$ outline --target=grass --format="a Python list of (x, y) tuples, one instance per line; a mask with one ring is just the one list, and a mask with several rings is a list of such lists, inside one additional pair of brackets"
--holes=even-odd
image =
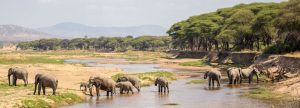
[(187, 84), (201, 84), (207, 81), (203, 79), (198, 79), (200, 80), (192, 80), (186, 83)]
[(49, 64), (63, 64), (64, 60), (62, 59), (73, 57), (91, 57), (112, 58), (119, 58), (126, 59), (132, 61), (142, 61), (146, 60), (157, 61), (159, 58), (168, 56), (168, 54), (161, 52), (157, 52), (137, 51), (132, 51), (112, 53), (104, 53), (92, 51), (72, 50), (59, 50), (57, 51), (20, 51), (4, 52), (0, 52), (0, 64), (34, 64), (38, 63)]
[(191, 61), (179, 63), (179, 65), (184, 66), (190, 66), (201, 67), (209, 65), (209, 62), (205, 59), (200, 59), (202, 60), (195, 61)]
[[(35, 97), (37, 98), (24, 99), (21, 101), (21, 105), (17, 106), (19, 107), (30, 108), (46, 108), (57, 107), (59, 105), (69, 105), (75, 103), (83, 102), (83, 99), (77, 95), (73, 93), (61, 93), (63, 94), (47, 96)], [(53, 101), (55, 103), (51, 103), (48, 101), (44, 101), (49, 99)]]
[(0, 60), (0, 64), (35, 64), (39, 63), (48, 64), (63, 64), (64, 62), (64, 60), (60, 59), (49, 58), (48, 56), (22, 56), (18, 57), (0, 57), (1, 61)]
[(26, 100), (22, 100), (21, 103), (21, 107), (28, 108), (51, 108), (52, 106), (48, 103), (45, 101), (41, 99), (24, 99)]
[(140, 85), (145, 86), (149, 86), (153, 84), (156, 78), (160, 77), (164, 77), (170, 80), (176, 80), (175, 75), (173, 73), (169, 72), (147, 72), (143, 73), (138, 73), (122, 74), (117, 74), (111, 77), (115, 80), (117, 80), (118, 77), (126, 75), (132, 75), (136, 76), (140, 79), (142, 84)]
[(8, 83), (0, 83), (0, 97), (3, 96), (5, 96), (13, 94), (17, 92), (19, 92), (23, 90), (28, 89), (32, 90), (34, 86), (33, 84), (29, 84), (26, 86), (23, 85), (23, 82), (21, 85), (20, 83), (16, 86), (9, 86)]
[(284, 94), (272, 92), (271, 90), (265, 87), (259, 87), (259, 88), (248, 92), (242, 95), (244, 96), (258, 99), (269, 100), (285, 100), (289, 99), (290, 95), (289, 97), (288, 94)]
[(63, 94), (56, 95), (52, 95), (46, 98), (53, 100), (56, 104), (66, 104), (64, 103), (71, 104), (81, 102), (83, 101), (83, 99), (77, 95), (73, 93), (61, 93)]

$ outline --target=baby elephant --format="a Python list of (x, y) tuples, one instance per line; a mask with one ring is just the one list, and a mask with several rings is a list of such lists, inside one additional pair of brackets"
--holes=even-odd
[(84, 92), (86, 92), (88, 88), (90, 88), (91, 87), (89, 83), (87, 82), (81, 82), (80, 87), (80, 90), (83, 90), (81, 88), (84, 88)]
[(123, 94), (123, 91), (127, 92), (128, 95), (129, 93), (129, 91), (133, 93), (131, 94), (134, 94), (133, 89), (134, 87), (131, 82), (127, 81), (125, 82), (120, 82), (115, 85), (117, 86), (115, 87), (120, 88), (120, 94)]
[(214, 87), (214, 81), (217, 81), (218, 85), (217, 83), (217, 86), (220, 87), (221, 73), (220, 71), (215, 70), (213, 71), (206, 71), (204, 75), (204, 79), (207, 79), (207, 77), (209, 81), (208, 85), (209, 83), (209, 87), (211, 87), (211, 82), (213, 87)]
[(163, 88), (165, 93), (167, 88), (167, 92), (169, 92), (169, 83), (167, 79), (162, 77), (160, 77), (156, 79), (155, 82), (155, 86), (159, 85), (158, 86), (158, 92), (163, 92)]
[(116, 82), (120, 82), (127, 81), (131, 82), (133, 86), (137, 89), (138, 92), (140, 92), (140, 81), (138, 77), (134, 76), (121, 76), (123, 77), (119, 77)]

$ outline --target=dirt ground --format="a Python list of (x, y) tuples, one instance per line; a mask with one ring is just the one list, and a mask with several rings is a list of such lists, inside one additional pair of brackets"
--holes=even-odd
[[(51, 74), (57, 77), (58, 81), (59, 81), (58, 85), (58, 89), (57, 92), (59, 93), (67, 90), (71, 90), (80, 96), (81, 96), (85, 95), (79, 91), (79, 86), (80, 82), (86, 82), (90, 76), (97, 75), (106, 76), (108, 77), (114, 74), (122, 72), (120, 71), (122, 70), (115, 68), (93, 67), (85, 67), (81, 65), (75, 65), (65, 64), (61, 65), (47, 64), (40, 64), (28, 65), (20, 64), (18, 65), (0, 65), (0, 81), (4, 83), (4, 84), (8, 84), (7, 72), (9, 67), (17, 67), (24, 68), (28, 71), (29, 75), (29, 84), (35, 83), (34, 82), (34, 78), (37, 73), (42, 73)], [(1, 96), (0, 101), (0, 107), (3, 108), (7, 108), (11, 107), (17, 103), (19, 103), (21, 99), (28, 98), (34, 98), (35, 96), (31, 94), (33, 94), (33, 90), (29, 89), (25, 89), (17, 92), (9, 91), (6, 92), (13, 92), (12, 94)], [(24, 84), (22, 80), (18, 80), (17, 84), (19, 85), (23, 85)], [(48, 89), (46, 93), (51, 94), (52, 93), (52, 89)]]

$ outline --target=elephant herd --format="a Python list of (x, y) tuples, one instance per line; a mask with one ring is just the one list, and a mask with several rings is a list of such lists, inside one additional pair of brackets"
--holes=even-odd
[[(97, 97), (98, 96), (100, 96), (100, 90), (106, 91), (106, 95), (108, 96), (110, 95), (111, 96), (116, 93), (116, 88), (119, 88), (120, 92), (120, 94), (124, 94), (124, 92), (128, 94), (130, 91), (133, 95), (134, 94), (133, 89), (136, 89), (140, 93), (141, 83), (138, 77), (132, 76), (125, 76), (119, 77), (115, 82), (113, 79), (99, 76), (91, 76), (87, 82), (84, 82), (80, 84), (80, 91), (83, 87), (85, 92), (89, 90), (90, 95), (93, 96), (93, 87), (95, 87)], [(36, 94), (36, 90), (38, 89), (38, 93), (37, 93), (39, 96), (42, 89), (44, 96), (46, 93), (46, 87), (52, 88), (53, 92), (52, 94), (55, 96), (58, 85), (58, 81), (56, 77), (52, 75), (48, 74), (43, 74), (39, 73), (35, 75), (34, 88), (34, 95)], [(10, 87), (12, 85), (15, 86), (17, 85), (17, 79), (20, 79), (24, 81), (24, 86), (28, 86), (28, 73), (25, 69), (17, 67), (13, 67), (8, 69), (8, 83)], [(165, 91), (169, 92), (169, 83), (167, 79), (162, 77), (160, 77), (155, 80), (155, 86), (158, 86), (158, 91), (161, 92)], [(11, 80), (11, 76), (12, 78), (12, 83)]]
[[(227, 69), (227, 74), (229, 82), (229, 84), (233, 84), (234, 85), (242, 83), (243, 79), (247, 79), (249, 84), (252, 82), (253, 78), (253, 76), (256, 76), (257, 83), (259, 83), (259, 79), (260, 71), (258, 71), (258, 69), (254, 67), (250, 67), (245, 69), (238, 68), (236, 67), (232, 67)], [(208, 83), (209, 87), (214, 86), (214, 81), (218, 82), (217, 83), (218, 88), (220, 85), (221, 76), (222, 76), (220, 71), (216, 70), (212, 70), (210, 71), (206, 71), (204, 74), (204, 79), (207, 79), (208, 77)]]
[[(80, 84), (80, 91), (83, 87), (85, 92), (89, 91), (90, 95), (93, 96), (93, 87), (95, 87), (97, 97), (98, 96), (100, 96), (100, 90), (106, 91), (106, 96), (111, 96), (116, 93), (116, 88), (119, 88), (120, 94), (129, 93), (135, 94), (133, 93), (134, 89), (136, 89), (139, 93), (141, 88), (141, 83), (138, 77), (134, 76), (123, 76), (119, 77), (115, 82), (113, 79), (99, 76), (91, 76), (87, 82), (84, 82)], [(229, 82), (229, 84), (233, 84), (234, 85), (242, 83), (243, 79), (247, 79), (249, 84), (253, 81), (253, 76), (256, 76), (257, 83), (259, 83), (259, 74), (262, 74), (261, 73), (256, 67), (252, 66), (251, 67), (244, 69), (233, 67), (227, 69), (227, 74)], [(46, 92), (46, 87), (50, 87), (53, 91), (53, 95), (55, 95), (58, 84), (58, 81), (55, 76), (47, 74), (43, 74), (39, 73), (35, 75), (34, 88), (34, 96), (36, 93), (36, 89), (38, 89), (38, 94), (39, 96), (42, 89), (44, 96)], [(24, 82), (24, 86), (28, 86), (28, 73), (25, 69), (17, 67), (13, 67), (8, 69), (8, 83), (11, 87), (11, 85), (16, 86), (17, 84), (17, 79), (22, 79)], [(217, 86), (220, 87), (221, 73), (220, 71), (216, 70), (212, 70), (210, 71), (206, 71), (204, 74), (204, 79), (208, 79), (208, 83), (209, 87), (213, 86), (214, 88), (214, 82), (216, 81), (217, 82)], [(160, 78), (156, 78), (154, 82), (155, 86), (158, 86), (158, 92), (169, 92), (169, 82), (166, 78), (162, 77), (158, 77)], [(275, 69), (269, 69), (267, 75), (268, 75)], [(11, 80), (11, 76), (12, 78), (12, 83)]]
[[(36, 94), (36, 90), (38, 87), (38, 95), (40, 95), (40, 92), (42, 89), (44, 96), (46, 92), (46, 87), (48, 87), (52, 88), (53, 92), (53, 96), (54, 95), (56, 94), (57, 84), (58, 86), (58, 81), (53, 75), (43, 74), (38, 73), (38, 74), (35, 75), (34, 90), (34, 95)], [(12, 85), (15, 86), (17, 85), (17, 79), (22, 79), (24, 82), (24, 86), (27, 86), (28, 84), (28, 73), (25, 69), (17, 67), (13, 67), (8, 69), (8, 83), (10, 87), (11, 85), (11, 76), (12, 78)]]
[[(99, 76), (91, 76), (88, 81), (88, 82), (80, 84), (80, 90), (83, 86), (85, 92), (87, 92), (87, 88), (89, 90), (90, 96), (93, 96), (93, 87), (95, 87), (97, 97), (98, 96), (100, 96), (100, 90), (106, 91), (106, 96), (113, 96), (113, 94), (116, 94), (116, 88), (119, 88), (120, 94), (124, 94), (125, 93), (129, 94), (131, 92), (133, 95), (134, 93), (134, 89), (136, 89), (140, 93), (141, 83), (138, 77), (134, 76), (122, 76), (117, 79), (116, 82), (113, 79)], [(162, 77), (160, 77), (155, 80), (155, 86), (158, 86), (158, 92), (169, 92), (169, 83), (167, 79)]]

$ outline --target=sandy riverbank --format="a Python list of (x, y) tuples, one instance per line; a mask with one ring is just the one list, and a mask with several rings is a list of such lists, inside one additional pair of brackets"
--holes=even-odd
[[(81, 65), (61, 64), (63, 65), (49, 64), (18, 64), (14, 65), (0, 65), (0, 79), (1, 83), (6, 84), (8, 84), (7, 75), (7, 71), (9, 67), (15, 66), (24, 68), (28, 71), (29, 75), (29, 83), (34, 83), (34, 76), (38, 73), (45, 73), (52, 74), (57, 77), (59, 81), (58, 88), (57, 92), (60, 93), (70, 90), (74, 93), (78, 94), (80, 96), (84, 95), (79, 90), (79, 86), (80, 82), (83, 82), (88, 81), (88, 78), (93, 75), (100, 75), (109, 77), (113, 75), (121, 72), (121, 70), (116, 68), (94, 67), (85, 67)], [(37, 97), (32, 95), (33, 91), (33, 89), (24, 89), (24, 90), (8, 91), (8, 95), (1, 95), (0, 100), (0, 107), (3, 108), (7, 107), (11, 107), (17, 103), (18, 103), (23, 99), (28, 98), (32, 98)], [(18, 85), (24, 86), (22, 85), (24, 84), (22, 80), (18, 80)], [(47, 91), (49, 95), (50, 94), (52, 93), (52, 89), (48, 89)]]

